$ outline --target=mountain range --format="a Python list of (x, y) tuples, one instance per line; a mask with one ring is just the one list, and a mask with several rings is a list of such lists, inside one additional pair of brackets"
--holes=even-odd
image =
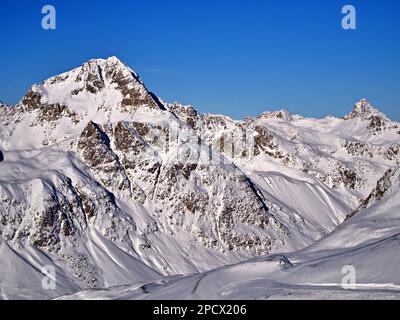
[[(357, 298), (400, 298), (399, 250), (400, 246), (400, 124), (391, 120), (362, 98), (346, 116), (314, 119), (291, 114), (285, 110), (269, 112), (239, 121), (223, 115), (203, 114), (191, 106), (167, 102), (148, 90), (139, 76), (116, 57), (90, 60), (77, 68), (34, 85), (15, 106), (0, 104), (0, 295), (2, 299), (92, 299), (261, 299), (324, 298), (328, 299)], [(356, 287), (348, 291), (341, 286), (344, 266), (353, 266), (356, 272)], [(45, 265), (55, 268), (55, 289), (49, 290), (42, 287)]]

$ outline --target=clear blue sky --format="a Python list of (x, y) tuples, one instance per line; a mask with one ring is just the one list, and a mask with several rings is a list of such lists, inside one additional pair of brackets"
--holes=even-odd
[[(340, 115), (347, 113), (358, 99), (365, 97), (393, 119), (400, 120), (400, 0), (274, 0), (221, 0), (217, 1), (135, 0), (126, 1), (52, 0), (40, 1), (28, 0), (0, 0), (0, 100), (13, 104), (22, 97), (30, 85), (77, 66), (92, 58), (101, 58), (116, 55), (140, 74), (149, 89), (167, 101), (177, 101), (193, 105), (202, 112), (223, 113), (239, 118), (281, 108), (307, 116), (322, 117), (329, 114)], [(353, 4), (357, 10), (357, 31), (341, 30), (341, 7), (346, 4)], [(57, 28), (54, 32), (41, 29), (41, 7), (46, 4), (53, 4), (57, 10)]]

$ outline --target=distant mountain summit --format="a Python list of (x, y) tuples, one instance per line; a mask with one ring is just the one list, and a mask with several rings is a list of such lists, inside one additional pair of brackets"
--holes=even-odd
[(356, 103), (351, 113), (350, 113), (343, 118), (347, 120), (350, 119), (356, 119), (369, 120), (373, 117), (380, 117), (385, 120), (389, 119), (382, 113), (371, 105), (367, 99), (361, 99), (360, 101)]
[(140, 78), (136, 73), (116, 57), (111, 57), (107, 59), (94, 59), (73, 70), (51, 78), (39, 84), (34, 85), (20, 102), (25, 108), (25, 110), (31, 110), (44, 105), (58, 105), (62, 109), (67, 109), (72, 113), (96, 113), (101, 110), (106, 111), (110, 114), (121, 112), (134, 112), (139, 108), (143, 108), (162, 109), (163, 107), (157, 98), (149, 92)]

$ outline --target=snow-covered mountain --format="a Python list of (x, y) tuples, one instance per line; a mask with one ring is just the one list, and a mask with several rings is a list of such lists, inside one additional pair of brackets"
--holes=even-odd
[[(364, 299), (400, 299), (400, 275), (398, 268), (400, 261), (399, 253), (400, 247), (399, 198), (400, 194), (400, 166), (388, 170), (359, 209), (333, 232), (305, 249), (290, 253), (273, 255), (251, 259), (247, 261), (196, 274), (177, 277), (168, 277), (151, 282), (143, 282), (99, 290), (86, 290), (67, 296), (60, 297), (60, 299), (204, 299)], [(355, 287), (347, 287), (343, 280), (349, 266), (355, 269)]]
[[(267, 112), (257, 117), (236, 121), (222, 115), (202, 114), (190, 106), (165, 102), (149, 91), (136, 73), (115, 57), (92, 60), (73, 70), (34, 85), (16, 106), (0, 105), (0, 292), (3, 298), (52, 298), (65, 295), (90, 297), (92, 288), (103, 288), (105, 296), (125, 297), (124, 290), (131, 292), (130, 298), (141, 297), (134, 289), (150, 283), (154, 294), (146, 293), (145, 297), (168, 298), (188, 297), (179, 284), (200, 281), (205, 275), (225, 273), (220, 279), (230, 285), (236, 276), (254, 281), (254, 277), (263, 277), (266, 282), (278, 281), (280, 271), (296, 265), (291, 277), (315, 284), (315, 279), (307, 279), (307, 261), (342, 263), (353, 251), (368, 263), (372, 258), (368, 248), (380, 237), (395, 237), (396, 227), (389, 226), (398, 216), (398, 167), (400, 159), (400, 124), (390, 120), (364, 100), (357, 103), (352, 112), (342, 118), (307, 119), (284, 111)], [(236, 294), (223, 294), (218, 281), (210, 280), (212, 294), (198, 293), (189, 297), (261, 297), (235, 287)], [(56, 267), (56, 290), (42, 289), (43, 265)], [(388, 268), (386, 276), (373, 281), (399, 281), (395, 270)], [(387, 240), (382, 247), (382, 257), (393, 252), (395, 241)], [(248, 270), (248, 275), (232, 272), (236, 270)], [(329, 255), (327, 250), (337, 250), (341, 254)], [(320, 281), (338, 282), (328, 277)], [(264, 270), (264, 262), (271, 266)]]

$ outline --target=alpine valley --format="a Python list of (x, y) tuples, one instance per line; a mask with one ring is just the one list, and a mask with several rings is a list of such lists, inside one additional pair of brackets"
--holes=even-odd
[[(15, 106), (0, 104), (0, 298), (5, 299), (331, 299), (400, 299), (400, 124), (389, 119), (364, 99), (359, 101), (349, 113), (341, 118), (312, 119), (290, 114), (286, 111), (266, 112), (256, 117), (238, 121), (222, 115), (202, 114), (190, 106), (166, 102), (148, 90), (137, 74), (116, 57), (92, 60), (75, 69), (33, 86)], [(54, 269), (55, 290), (43, 287), (44, 269), (49, 266)], [(342, 285), (349, 267), (355, 271), (350, 290)]]

